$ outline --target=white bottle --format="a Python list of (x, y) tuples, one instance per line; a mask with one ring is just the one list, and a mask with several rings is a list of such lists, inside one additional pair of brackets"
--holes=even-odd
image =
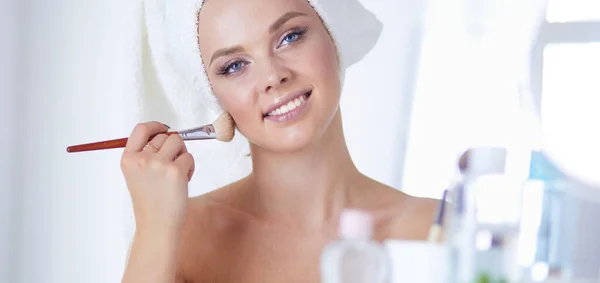
[(325, 248), (321, 256), (321, 283), (380, 283), (389, 282), (389, 268), (390, 264), (388, 256), (383, 246), (372, 239), (373, 227), (373, 217), (367, 212), (355, 209), (346, 209), (341, 213), (339, 231), (340, 239), (329, 244)]

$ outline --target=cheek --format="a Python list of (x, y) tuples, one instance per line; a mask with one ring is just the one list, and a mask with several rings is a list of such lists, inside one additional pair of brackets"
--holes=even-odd
[(253, 120), (255, 119), (250, 119), (257, 115), (253, 94), (249, 93), (249, 87), (243, 87), (245, 83), (241, 82), (239, 83), (229, 83), (225, 86), (218, 87), (214, 87), (217, 98), (224, 110), (230, 114), (236, 122), (239, 127), (243, 129), (245, 122)]
[(305, 75), (310, 76), (312, 81), (320, 85), (318, 86), (330, 91), (340, 87), (335, 85), (339, 83), (339, 67), (335, 48), (328, 35), (324, 34), (319, 40), (314, 42), (310, 48), (305, 49), (301, 63), (304, 67), (304, 71)]
[(249, 112), (249, 107), (248, 107), (251, 103), (247, 96), (234, 92), (229, 92), (222, 95), (217, 95), (219, 101), (223, 107), (225, 111), (229, 112), (233, 116), (244, 116), (247, 114), (244, 112)]
[(328, 74), (330, 76), (339, 76), (339, 66), (336, 51), (333, 44), (324, 44), (323, 48), (318, 50), (316, 56), (318, 62), (323, 62), (320, 64), (315, 65), (320, 68), (320, 72)]

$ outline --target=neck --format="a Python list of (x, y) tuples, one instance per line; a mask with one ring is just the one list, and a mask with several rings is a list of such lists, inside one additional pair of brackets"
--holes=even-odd
[(340, 111), (338, 111), (325, 133), (320, 139), (301, 151), (292, 153), (284, 154), (265, 151), (252, 145), (253, 171), (250, 178), (253, 183), (254, 190), (250, 194), (258, 214), (265, 214), (296, 223), (300, 221), (307, 225), (317, 226), (334, 219), (346, 205), (351, 184), (361, 175), (352, 161), (344, 138)]

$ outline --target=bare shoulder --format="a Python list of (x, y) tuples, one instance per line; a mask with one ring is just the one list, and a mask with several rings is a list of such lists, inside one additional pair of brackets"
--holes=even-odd
[(398, 213), (390, 224), (390, 238), (406, 239), (411, 240), (426, 240), (429, 232), (430, 227), (434, 219), (438, 201), (432, 199), (415, 197), (407, 195), (404, 207), (398, 209)]
[(198, 235), (217, 236), (221, 239), (223, 234), (226, 235), (242, 228), (247, 216), (244, 212), (236, 208), (235, 198), (236, 192), (242, 185), (242, 181), (238, 181), (213, 191), (197, 197), (190, 198), (188, 205), (188, 211), (184, 231), (184, 235), (191, 234), (194, 239), (198, 239)]
[(438, 201), (433, 199), (423, 198), (411, 196), (399, 190), (377, 182), (373, 182), (369, 189), (375, 191), (371, 201), (372, 202), (370, 210), (375, 212), (377, 219), (376, 237), (381, 240), (391, 238), (409, 240), (425, 240), (434, 217)]

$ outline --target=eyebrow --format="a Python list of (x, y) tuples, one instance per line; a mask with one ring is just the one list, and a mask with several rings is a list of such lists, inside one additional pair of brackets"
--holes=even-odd
[(301, 16), (306, 16), (306, 14), (300, 12), (290, 11), (292, 12), (288, 12), (282, 16), (271, 25), (269, 29), (269, 33), (273, 33), (276, 31), (288, 21), (292, 19), (293, 18)]
[(244, 50), (244, 48), (240, 46), (233, 46), (235, 47), (226, 48), (217, 50), (213, 55), (211, 58), (209, 65), (209, 67), (210, 67), (215, 59), (219, 57), (225, 56), (236, 53), (245, 51)]
[[(307, 16), (306, 14), (299, 12), (291, 11), (283, 15), (277, 20), (269, 27), (269, 33), (273, 33), (283, 26), (286, 22), (296, 17), (303, 16)], [(211, 66), (214, 60), (220, 57), (244, 51), (244, 48), (238, 45), (233, 47), (221, 49), (217, 50), (213, 55), (210, 60), (209, 67)]]

